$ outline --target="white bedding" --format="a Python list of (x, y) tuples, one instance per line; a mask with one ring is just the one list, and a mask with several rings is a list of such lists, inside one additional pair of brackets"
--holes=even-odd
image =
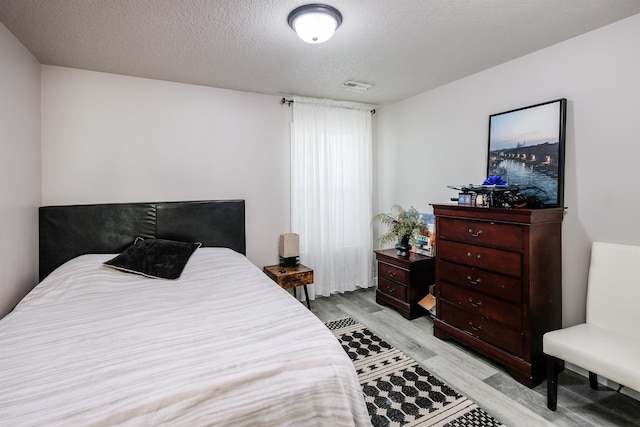
[(270, 280), (243, 256), (227, 249), (201, 248), (194, 252), (179, 280), (158, 280), (121, 272), (101, 266), (114, 255), (85, 255), (70, 261), (52, 273), (0, 322), (0, 424), (4, 426), (99, 426), (106, 425), (141, 426), (326, 426), (371, 425), (352, 363), (330, 331), (301, 304)]

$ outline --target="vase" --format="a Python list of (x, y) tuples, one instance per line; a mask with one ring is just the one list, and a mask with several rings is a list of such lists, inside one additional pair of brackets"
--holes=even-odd
[(395, 247), (397, 251), (397, 255), (400, 256), (407, 257), (411, 254), (410, 253), (411, 246), (409, 242), (410, 241), (410, 237), (409, 235), (405, 235), (400, 239), (399, 243), (395, 245)]

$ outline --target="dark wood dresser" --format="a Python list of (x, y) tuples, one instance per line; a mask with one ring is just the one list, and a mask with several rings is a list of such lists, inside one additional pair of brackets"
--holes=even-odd
[(408, 257), (397, 256), (396, 249), (375, 251), (378, 267), (378, 285), (376, 295), (376, 303), (394, 306), (406, 319), (414, 319), (426, 312), (417, 303), (429, 293), (429, 286), (435, 283), (435, 262), (434, 258), (413, 253)]
[(490, 208), (450, 205), (433, 205), (436, 222), (436, 318), (434, 322), (434, 335), (443, 339), (453, 339), (500, 363), (520, 383), (533, 387), (545, 379), (545, 365), (543, 356), (542, 337), (545, 332), (561, 328), (561, 280), (561, 228), (564, 212), (564, 208), (524, 209)]

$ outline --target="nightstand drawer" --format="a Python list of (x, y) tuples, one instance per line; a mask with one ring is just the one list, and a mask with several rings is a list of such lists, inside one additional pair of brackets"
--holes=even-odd
[(296, 287), (313, 283), (313, 271), (307, 272), (302, 272), (295, 274), (290, 274), (279, 276), (277, 280), (278, 285), (284, 288)]
[(406, 288), (404, 285), (387, 280), (383, 278), (379, 278), (378, 283), (378, 290), (383, 293), (392, 297), (402, 300), (406, 300)]
[(378, 268), (378, 275), (379, 279), (384, 279), (404, 284), (408, 283), (407, 282), (407, 271), (393, 266), (388, 264), (383, 263), (379, 263)]

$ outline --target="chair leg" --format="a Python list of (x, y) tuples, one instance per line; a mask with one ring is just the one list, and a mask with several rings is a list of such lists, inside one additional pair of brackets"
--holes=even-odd
[(559, 368), (558, 367), (561, 362), (560, 360), (552, 356), (546, 355), (547, 363), (547, 407), (554, 412), (557, 408), (557, 392), (558, 384), (557, 384)]
[(594, 390), (598, 390), (598, 383), (597, 374), (590, 371), (589, 372), (589, 380), (590, 388)]

